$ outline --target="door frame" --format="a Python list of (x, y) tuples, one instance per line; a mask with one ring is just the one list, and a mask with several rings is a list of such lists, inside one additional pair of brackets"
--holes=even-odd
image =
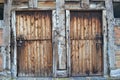
[[(102, 16), (102, 25), (103, 39), (103, 52), (102, 50), (103, 56), (103, 73), (102, 73), (104, 77), (108, 75), (107, 71), (108, 73), (108, 67), (107, 63), (108, 65), (107, 56), (108, 58), (107, 51), (107, 43), (108, 45), (107, 38), (107, 27), (106, 14), (106, 10), (101, 10)], [(69, 76), (71, 76), (71, 50), (70, 45), (71, 47), (70, 42), (70, 11), (73, 11), (71, 10), (66, 10), (66, 40), (67, 54), (67, 71)], [(86, 10), (89, 11), (99, 11), (97, 10)], [(83, 10), (75, 10), (78, 11), (85, 11)]]
[[(17, 68), (17, 47), (16, 32), (16, 12), (19, 11), (24, 11), (22, 12), (27, 11), (29, 11), (27, 12), (32, 11), (30, 10), (27, 9), (23, 10), (12, 10), (11, 15), (11, 37), (12, 37), (11, 41), (10, 41), (12, 46), (11, 51), (12, 49), (11, 54), (12, 54), (11, 57), (12, 57), (11, 60), (12, 61), (11, 64), (11, 76), (15, 78), (18, 77), (17, 74), (18, 73)], [(55, 19), (56, 15), (55, 13), (57, 12), (55, 10), (51, 10), (51, 8), (49, 11), (53, 12), (52, 13), (51, 17), (52, 19), (51, 24), (52, 22), (52, 27), (51, 25), (52, 28), (52, 57), (53, 55), (52, 64), (53, 62), (52, 67), (52, 76), (56, 75), (55, 74), (56, 69), (56, 65), (54, 64), (55, 62), (55, 51), (53, 49), (55, 46), (54, 44), (53, 46), (54, 40), (55, 42), (54, 35), (55, 37), (54, 33), (55, 34), (54, 30), (55, 30), (56, 25), (55, 21), (56, 23), (56, 17)], [(33, 11), (48, 11), (46, 10), (32, 10)]]

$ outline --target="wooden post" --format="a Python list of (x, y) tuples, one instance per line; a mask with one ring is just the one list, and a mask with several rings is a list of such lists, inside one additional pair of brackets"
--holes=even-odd
[(108, 28), (108, 57), (110, 66), (110, 70), (111, 69), (115, 67), (115, 59), (114, 46), (114, 32), (113, 34), (114, 30), (114, 22), (113, 9), (113, 3), (112, 5), (113, 0), (105, 0), (106, 9), (107, 13), (106, 11), (107, 16)]
[(69, 77), (71, 74), (71, 50), (70, 45), (71, 47), (70, 40), (70, 11), (68, 10), (66, 10), (66, 40), (67, 54), (67, 70)]
[(53, 9), (52, 16), (53, 14), (52, 19), (52, 25), (53, 23), (52, 32), (52, 38), (53, 50), (53, 76), (56, 77), (56, 54), (57, 52), (56, 47), (57, 47), (56, 44), (57, 46), (56, 41), (56, 37), (55, 39), (56, 35), (55, 31), (56, 27), (56, 11), (54, 10)]
[(37, 4), (38, 0), (33, 0), (33, 7), (36, 8), (37, 8)]
[(5, 49), (4, 53), (3, 57), (4, 55), (4, 58), (5, 62), (4, 60), (5, 67), (3, 67), (9, 71), (10, 71), (11, 67), (10, 53), (10, 17), (11, 13), (10, 15), (11, 9), (12, 0), (5, 0), (4, 5), (4, 22), (3, 33), (3, 37), (4, 41), (3, 39), (3, 45)]
[(11, 71), (12, 77), (17, 77), (17, 49), (16, 44), (17, 46), (16, 37), (16, 25), (15, 27), (16, 23), (15, 25), (16, 22), (15, 11), (12, 11), (12, 17), (11, 15), (12, 19), (11, 21), (12, 23), (11, 27), (12, 25), (11, 29), (12, 27), (12, 31), (10, 32), (13, 32), (13, 44), (12, 42), (13, 50), (15, 50), (11, 53), (15, 56), (12, 56), (12, 59), (13, 63), (12, 61)]
[(66, 49), (65, 42), (65, 15), (64, 4), (64, 0), (56, 0), (56, 7), (57, 21), (57, 26), (56, 24), (57, 28), (57, 31), (56, 29), (57, 35), (57, 43), (58, 47), (57, 45), (58, 51), (56, 54), (58, 54), (58, 60), (57, 65), (58, 67), (57, 68), (58, 70), (61, 69), (65, 70), (66, 68), (66, 51), (65, 47)]
[(29, 8), (33, 8), (33, 0), (29, 0)]
[(107, 54), (107, 42), (108, 44), (107, 39), (107, 27), (106, 14), (106, 10), (103, 10), (102, 13), (102, 22), (103, 22), (102, 26), (103, 32), (102, 30), (103, 34), (103, 41), (104, 45), (103, 52), (104, 53), (103, 56), (103, 62), (104, 60), (103, 64), (104, 62), (103, 66), (104, 64), (103, 70), (104, 68), (104, 77), (108, 76), (107, 71), (108, 73), (108, 66), (107, 62), (108, 64), (107, 57), (108, 57)]

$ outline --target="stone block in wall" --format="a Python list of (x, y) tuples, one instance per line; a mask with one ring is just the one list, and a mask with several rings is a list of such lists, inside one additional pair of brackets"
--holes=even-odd
[(0, 46), (2, 46), (3, 42), (3, 29), (0, 29)]
[(120, 27), (115, 27), (114, 30), (115, 39), (115, 43), (116, 45), (120, 45)]

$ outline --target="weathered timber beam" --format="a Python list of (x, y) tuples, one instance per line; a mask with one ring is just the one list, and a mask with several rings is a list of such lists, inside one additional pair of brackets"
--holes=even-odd
[(4, 23), (3, 34), (4, 38), (3, 36), (4, 40), (4, 44), (3, 42), (5, 49), (4, 58), (5, 62), (4, 60), (5, 68), (5, 69), (10, 70), (11, 69), (11, 65), (10, 54), (10, 17), (11, 13), (9, 12), (11, 12), (11, 8), (12, 0), (5, 0), (4, 7)]
[(109, 56), (108, 60), (109, 58), (110, 69), (114, 68), (115, 66), (115, 61), (114, 48), (114, 41), (113, 36), (114, 38), (113, 33), (114, 35), (113, 31), (114, 33), (113, 27), (114, 29), (114, 22), (113, 9), (113, 3), (112, 5), (113, 0), (105, 0), (106, 10), (107, 17), (108, 27), (108, 58)]
[(65, 43), (65, 12), (64, 7), (65, 1), (63, 0), (56, 0), (56, 9), (57, 19), (56, 17), (57, 21), (57, 25), (55, 26), (57, 26), (56, 30), (57, 36), (56, 35), (57, 38), (57, 42), (56, 40), (57, 43), (56, 44), (58, 45), (57, 49), (58, 47), (58, 52), (55, 53), (58, 55), (58, 59), (57, 63), (58, 67), (57, 68), (58, 70), (61, 69), (65, 70), (66, 68), (66, 54), (67, 56), (66, 51), (66, 50), (65, 46), (66, 48)]

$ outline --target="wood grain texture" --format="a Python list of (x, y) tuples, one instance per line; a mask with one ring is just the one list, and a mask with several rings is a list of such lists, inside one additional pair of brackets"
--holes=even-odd
[(38, 11), (36, 12), (17, 12), (16, 21), (17, 19), (16, 25), (17, 43), (18, 62), (18, 76), (48, 76), (52, 76), (52, 36), (51, 31), (52, 33), (51, 20), (51, 11)]
[(98, 75), (102, 75), (103, 67), (103, 63), (102, 59), (103, 61), (102, 50), (102, 24), (101, 19), (102, 21), (102, 16), (100, 11), (88, 11), (90, 12), (86, 11), (81, 12), (79, 11), (71, 11), (70, 14), (70, 32), (71, 48), (71, 70), (72, 76), (83, 76)]

